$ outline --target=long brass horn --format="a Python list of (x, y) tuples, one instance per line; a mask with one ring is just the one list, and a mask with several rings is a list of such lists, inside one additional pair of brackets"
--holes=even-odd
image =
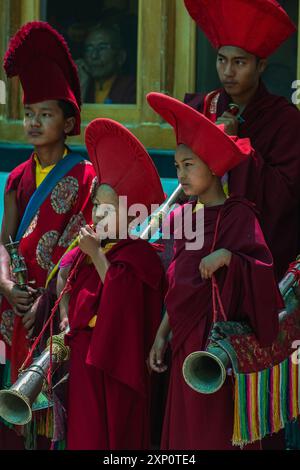
[(149, 222), (140, 234), (139, 237), (145, 240), (151, 238), (153, 232), (154, 232), (160, 228), (164, 220), (168, 214), (172, 206), (178, 201), (180, 197), (183, 193), (183, 189), (180, 183), (169, 197), (160, 207), (157, 213), (152, 214), (150, 217)]
[[(227, 369), (231, 367), (231, 362), (229, 357), (225, 351), (214, 342), (212, 336), (212, 340), (205, 351), (195, 351), (188, 355), (185, 359), (182, 367), (182, 371), (185, 382), (194, 390), (203, 394), (209, 394), (217, 392), (221, 388), (225, 381), (227, 372)], [(288, 272), (279, 283), (279, 289), (286, 303), (286, 310), (279, 313), (279, 324), (289, 313), (288, 308), (288, 295), (296, 281), (296, 278), (294, 272)], [(300, 255), (296, 260), (295, 269), (300, 271)]]
[[(32, 418), (32, 406), (42, 389), (43, 384), (48, 372), (50, 364), (50, 347), (49, 344), (39, 357), (35, 359), (31, 365), (24, 371), (20, 375), (16, 382), (7, 390), (0, 390), (0, 416), (8, 422), (15, 425), (24, 425), (30, 422)], [(63, 344), (65, 331), (60, 334), (52, 337), (52, 359), (54, 363), (54, 367), (63, 361), (66, 361), (69, 357), (69, 348)]]

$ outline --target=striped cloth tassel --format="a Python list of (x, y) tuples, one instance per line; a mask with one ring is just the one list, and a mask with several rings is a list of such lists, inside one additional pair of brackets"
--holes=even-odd
[(300, 414), (300, 365), (298, 361), (298, 414)]
[(273, 376), (273, 388), (271, 392), (271, 408), (272, 424), (271, 433), (277, 432), (281, 429), (282, 425), (280, 417), (280, 370), (279, 365), (277, 365), (273, 367), (271, 372)]
[(288, 359), (270, 369), (264, 370), (258, 373), (244, 374), (235, 374), (235, 383), (234, 426), (232, 440), (233, 445), (242, 447), (247, 444), (260, 440), (268, 434), (276, 433), (300, 414), (300, 365), (296, 362), (292, 355)]
[(53, 412), (52, 408), (48, 408), (46, 412), (43, 410), (34, 414), (37, 415), (33, 418), (36, 420), (36, 429), (37, 435), (45, 436), (46, 437), (50, 439), (53, 437), (54, 426), (53, 417)]
[(290, 372), (289, 382), (291, 385), (290, 389), (289, 404), (290, 405), (289, 410), (289, 419), (291, 420), (297, 417), (299, 412), (299, 403), (297, 399), (298, 393), (298, 364), (293, 362), (292, 360), (288, 361), (290, 362), (289, 366)]

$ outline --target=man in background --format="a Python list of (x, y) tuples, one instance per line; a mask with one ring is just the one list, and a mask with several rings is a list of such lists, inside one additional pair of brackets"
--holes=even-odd
[(123, 46), (123, 42), (118, 25), (98, 24), (90, 30), (85, 40), (84, 55), (82, 59), (77, 60), (78, 71), (80, 79), (83, 101), (89, 103), (116, 104), (134, 104), (136, 101), (136, 81), (135, 77), (122, 74), (122, 68), (126, 61), (127, 53)]

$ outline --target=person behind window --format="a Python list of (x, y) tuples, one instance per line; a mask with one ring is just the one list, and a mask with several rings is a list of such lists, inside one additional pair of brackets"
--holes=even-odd
[(113, 104), (131, 104), (136, 102), (136, 82), (135, 77), (124, 75), (122, 72), (122, 68), (125, 63), (127, 55), (126, 50), (122, 47), (123, 42), (118, 25), (112, 25), (98, 24), (90, 30), (85, 40), (84, 51), (84, 57), (78, 60), (77, 63), (81, 86), (83, 99), (84, 102), (92, 103)]

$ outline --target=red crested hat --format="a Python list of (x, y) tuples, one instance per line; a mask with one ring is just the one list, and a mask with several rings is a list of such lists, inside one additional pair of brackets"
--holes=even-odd
[(155, 111), (174, 128), (176, 136), (177, 145), (183, 144), (190, 148), (217, 176), (221, 177), (228, 171), (244, 161), (252, 154), (252, 148), (249, 138), (240, 139), (225, 134), (223, 125), (217, 126), (203, 115), (187, 105), (178, 100), (160, 93), (148, 93), (147, 98), (148, 102)]
[(122, 125), (110, 119), (102, 118), (98, 118), (91, 122), (87, 127), (85, 133), (85, 140), (89, 156), (94, 167), (99, 181), (103, 184), (107, 184), (111, 186), (119, 196), (127, 196), (127, 201), (128, 207), (135, 203), (143, 204), (150, 210), (152, 204), (161, 204), (165, 199), (163, 190), (157, 170), (151, 158), (144, 147), (134, 135)]
[(23, 104), (32, 104), (48, 100), (64, 100), (71, 103), (74, 107), (76, 120), (75, 126), (70, 135), (75, 135), (80, 134), (80, 116), (81, 96), (79, 79), (76, 66), (72, 58), (68, 47), (63, 37), (46, 22), (31, 22), (24, 25), (15, 35), (10, 41), (7, 51), (4, 58), (4, 68), (8, 77), (19, 76), (24, 93), (23, 98)]
[(277, 1), (273, 0), (184, 0), (187, 9), (190, 15), (206, 35), (213, 46), (217, 49), (223, 46), (233, 46), (238, 47), (251, 53), (260, 58), (265, 58), (271, 55), (290, 35), (296, 31), (296, 27), (287, 14)]

